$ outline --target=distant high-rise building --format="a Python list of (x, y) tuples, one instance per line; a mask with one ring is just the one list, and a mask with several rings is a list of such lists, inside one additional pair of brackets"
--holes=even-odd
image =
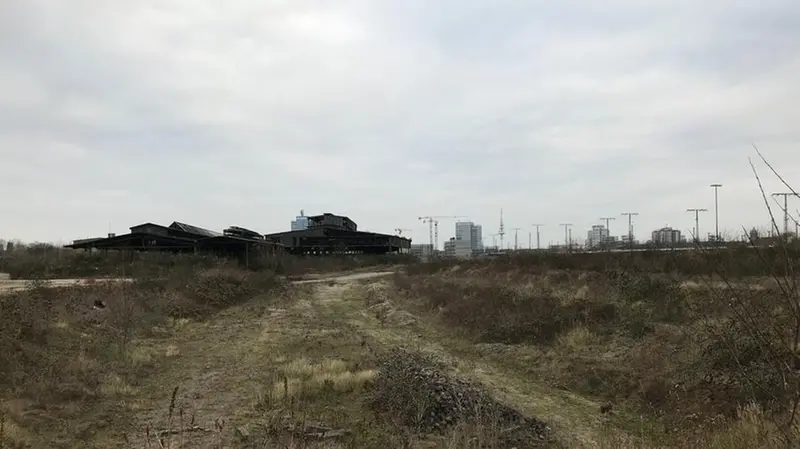
[(455, 224), (455, 257), (467, 258), (471, 257), (473, 244), (472, 243), (473, 230), (474, 225), (472, 222), (466, 221), (460, 221)]
[(663, 227), (665, 228), (658, 229), (652, 232), (651, 238), (653, 243), (659, 245), (672, 245), (681, 243), (685, 242), (685, 238), (681, 234), (680, 230), (674, 229), (670, 227)]
[(482, 226), (476, 225), (472, 222), (468, 221), (460, 221), (455, 224), (455, 236), (445, 243), (444, 255), (447, 256), (463, 258), (469, 258), (474, 254), (479, 253), (483, 251), (483, 243)]
[(308, 227), (308, 217), (304, 215), (304, 210), (301, 209), (299, 217), (298, 215), (295, 220), (291, 222), (291, 230), (293, 231), (306, 230)]
[(453, 237), (449, 240), (444, 242), (444, 257), (457, 257), (456, 239), (457, 238)]
[(600, 246), (604, 243), (609, 242), (609, 230), (602, 225), (593, 225), (590, 231), (588, 231), (586, 243), (586, 247), (590, 248), (594, 248)]
[(479, 252), (483, 252), (483, 244), (482, 225), (473, 225), (471, 229), (471, 248), (473, 253)]

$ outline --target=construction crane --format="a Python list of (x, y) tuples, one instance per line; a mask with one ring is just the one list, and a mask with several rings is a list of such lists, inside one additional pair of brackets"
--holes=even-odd
[(434, 251), (438, 250), (438, 228), (439, 220), (446, 219), (454, 219), (465, 218), (465, 216), (422, 216), (417, 218), (424, 223), (429, 225), (429, 239)]
[(409, 232), (409, 234), (412, 230), (413, 229), (403, 228), (396, 228), (394, 231), (400, 236), (404, 235), (403, 234), (403, 232)]

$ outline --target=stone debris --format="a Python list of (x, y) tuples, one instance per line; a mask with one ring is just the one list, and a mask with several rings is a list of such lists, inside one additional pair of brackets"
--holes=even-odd
[(443, 432), (458, 424), (475, 423), (495, 427), (508, 447), (539, 447), (549, 440), (549, 429), (545, 423), (525, 416), (516, 410), (496, 401), (484, 390), (467, 382), (452, 377), (444, 373), (444, 368), (428, 356), (401, 349), (396, 349), (383, 356), (379, 366), (380, 370), (374, 384), (372, 402), (373, 408), (377, 411), (400, 421), (406, 426), (424, 432)]

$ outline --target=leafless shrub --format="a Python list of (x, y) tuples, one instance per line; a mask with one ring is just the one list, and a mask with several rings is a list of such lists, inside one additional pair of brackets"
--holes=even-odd
[[(728, 313), (724, 320), (707, 326), (708, 331), (716, 338), (706, 346), (705, 354), (709, 362), (708, 371), (711, 376), (723, 377), (725, 382), (737, 395), (737, 403), (753, 402), (768, 412), (767, 418), (774, 423), (786, 445), (792, 447), (800, 441), (797, 426), (800, 403), (800, 291), (798, 287), (798, 274), (795, 269), (796, 253), (787, 239), (778, 239), (778, 249), (771, 254), (780, 256), (778, 261), (768, 255), (752, 241), (753, 252), (777, 289), (772, 291), (752, 293), (733, 288), (731, 275), (720, 269), (715, 270), (728, 287), (714, 290), (713, 300), (727, 306)], [(751, 166), (776, 235), (782, 235), (755, 165), (751, 162)], [(796, 192), (776, 171), (756, 148), (759, 157), (790, 192)]]

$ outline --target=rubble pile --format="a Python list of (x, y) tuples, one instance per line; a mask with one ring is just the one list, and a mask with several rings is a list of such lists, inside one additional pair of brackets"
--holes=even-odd
[(520, 447), (536, 442), (542, 443), (548, 439), (548, 429), (545, 423), (525, 416), (516, 410), (498, 402), (481, 388), (443, 373), (445, 369), (431, 357), (415, 352), (397, 349), (383, 356), (379, 364), (380, 371), (375, 380), (372, 401), (373, 408), (406, 426), (424, 432), (441, 432), (458, 424), (473, 423), (494, 427), (510, 445)]

